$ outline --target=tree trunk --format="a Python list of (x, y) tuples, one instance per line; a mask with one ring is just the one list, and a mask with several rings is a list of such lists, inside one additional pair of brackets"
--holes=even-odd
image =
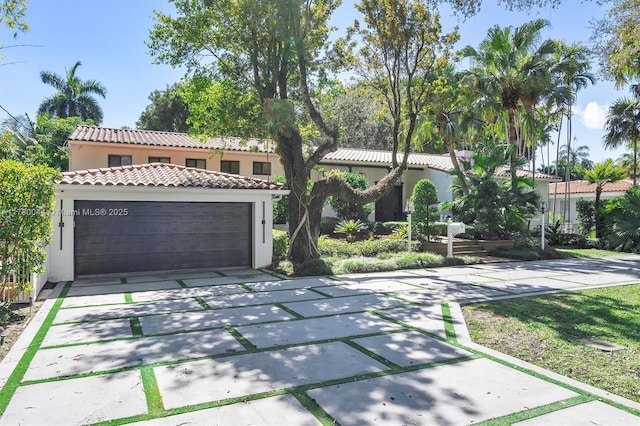
[(599, 185), (596, 189), (596, 196), (594, 206), (595, 227), (596, 229), (596, 238), (601, 238), (602, 228), (601, 220), (600, 215), (600, 200), (602, 189)]
[(516, 117), (515, 108), (510, 107), (507, 111), (508, 117), (508, 143), (514, 147), (510, 155), (510, 167), (512, 187), (513, 192), (515, 193), (517, 188), (516, 187), (517, 177), (516, 170), (513, 166), (516, 162), (517, 158), (518, 144), (518, 140), (516, 128)]

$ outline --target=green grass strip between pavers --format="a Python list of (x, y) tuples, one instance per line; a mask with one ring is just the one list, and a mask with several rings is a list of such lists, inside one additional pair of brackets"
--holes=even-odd
[(136, 317), (131, 317), (129, 319), (132, 335), (134, 338), (139, 337), (144, 337), (144, 336), (140, 322), (138, 318)]
[(179, 279), (176, 280), (176, 281), (180, 286), (182, 288), (189, 288), (184, 282), (183, 280)]
[(285, 306), (284, 304), (280, 303), (274, 303), (274, 307), (275, 306), (291, 315), (297, 319), (307, 319), (307, 318), (295, 311)]
[(71, 286), (72, 282), (67, 282), (43, 322), (40, 328), (36, 333), (33, 339), (4, 385), (0, 390), (0, 416), (3, 415), (10, 401), (21, 382), (31, 362), (35, 356), (37, 351), (41, 345), (59, 309)]
[(292, 393), (293, 396), (313, 415), (320, 421), (322, 425), (327, 426), (333, 426), (339, 423), (331, 416), (312, 398), (303, 392), (297, 391)]
[(142, 367), (140, 371), (149, 414), (157, 416), (165, 410), (162, 400), (160, 390), (152, 367)]
[(213, 309), (203, 298), (199, 296), (195, 296), (194, 298), (197, 303), (205, 310), (213, 310)]
[(125, 302), (126, 304), (130, 304), (134, 303), (132, 297), (131, 293), (129, 292), (125, 292), (124, 295)]
[(126, 278), (122, 277), (124, 278), (120, 278), (121, 285), (122, 284), (126, 284), (128, 283)]
[(549, 404), (511, 414), (501, 417), (475, 423), (474, 426), (509, 426), (515, 423), (520, 422), (568, 408), (595, 400), (591, 397), (582, 395), (570, 399), (559, 401)]
[(224, 329), (229, 333), (249, 352), (255, 352), (257, 347), (253, 344), (244, 336), (233, 327), (231, 326), (225, 326)]
[(457, 342), (457, 339), (454, 326), (453, 320), (451, 315), (450, 308), (448, 303), (442, 303), (441, 308), (442, 306), (442, 312), (445, 330), (446, 337), (448, 342)]

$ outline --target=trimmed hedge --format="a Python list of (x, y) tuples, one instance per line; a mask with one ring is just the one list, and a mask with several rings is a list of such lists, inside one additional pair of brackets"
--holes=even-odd
[[(368, 257), (372, 257), (382, 253), (395, 253), (402, 252), (407, 250), (407, 240), (384, 239), (368, 240), (350, 243), (344, 240), (337, 240), (324, 237), (320, 237), (318, 244), (319, 250), (322, 256), (345, 257), (363, 256)], [(417, 248), (420, 242), (415, 241), (411, 244)]]
[(274, 261), (282, 259), (286, 256), (288, 245), (288, 234), (286, 231), (276, 230), (272, 230), (273, 240), (273, 257)]

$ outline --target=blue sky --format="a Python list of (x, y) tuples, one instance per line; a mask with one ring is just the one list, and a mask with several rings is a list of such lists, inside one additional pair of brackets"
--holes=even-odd
[[(53, 89), (40, 81), (40, 71), (47, 70), (62, 74), (79, 59), (83, 64), (77, 71), (80, 78), (98, 80), (107, 87), (107, 98), (99, 100), (104, 112), (104, 126), (118, 128), (124, 126), (135, 127), (135, 122), (148, 103), (149, 92), (180, 80), (185, 71), (154, 63), (145, 44), (149, 30), (153, 24), (153, 10), (171, 11), (170, 5), (160, 0), (29, 0), (26, 19), (30, 27), (30, 31), (13, 38), (13, 32), (4, 28), (0, 29), (0, 42), (4, 46), (0, 51), (4, 57), (0, 60), (0, 104), (14, 115), (28, 113), (33, 119), (40, 101), (53, 93)], [(532, 19), (548, 19), (552, 23), (543, 33), (544, 37), (589, 45), (590, 21), (604, 15), (607, 10), (593, 2), (565, 0), (559, 9), (545, 8), (522, 13), (510, 12), (493, 1), (485, 1), (480, 14), (466, 21), (457, 18), (444, 8), (441, 11), (444, 30), (450, 30), (455, 24), (460, 27), (461, 38), (459, 48), (469, 44), (477, 46), (492, 25), (516, 26)], [(599, 80), (596, 85), (581, 91), (578, 96), (573, 134), (577, 139), (573, 144), (590, 146), (591, 160), (598, 161), (607, 157), (617, 158), (624, 150), (606, 151), (602, 148), (602, 126), (607, 108), (617, 97), (628, 95), (628, 90), (617, 91), (610, 82)], [(334, 16), (334, 25), (344, 28), (359, 17), (353, 6), (355, 0), (345, 0)], [(6, 114), (0, 110), (0, 119), (6, 118)], [(567, 143), (564, 135), (561, 144)]]

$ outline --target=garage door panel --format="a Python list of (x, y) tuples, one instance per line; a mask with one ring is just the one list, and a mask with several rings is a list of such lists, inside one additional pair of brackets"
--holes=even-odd
[[(111, 201), (76, 201), (75, 234), (75, 261), (76, 275), (129, 272), (208, 268), (251, 265), (251, 249), (252, 223), (251, 204), (247, 203), (120, 202)], [(115, 215), (125, 211), (127, 215)]]

